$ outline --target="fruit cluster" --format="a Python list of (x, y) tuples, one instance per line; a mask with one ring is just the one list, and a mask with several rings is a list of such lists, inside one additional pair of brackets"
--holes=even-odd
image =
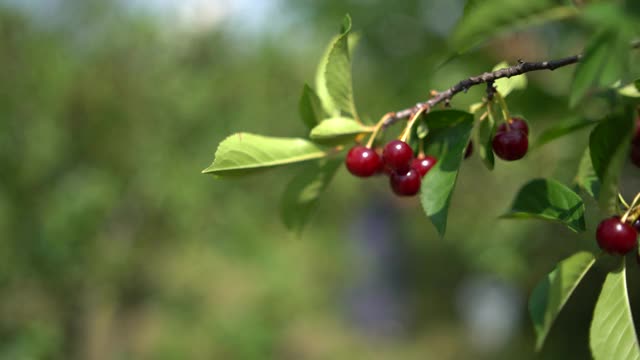
[[(358, 177), (368, 177), (378, 174), (385, 174), (389, 176), (391, 188), (396, 195), (403, 196), (413, 196), (419, 192), (421, 185), (421, 180), (437, 162), (437, 158), (420, 153), (416, 158), (412, 147), (402, 140), (393, 140), (386, 144), (381, 153), (368, 146), (357, 145), (350, 149), (345, 160), (346, 166), (350, 173)], [(528, 139), (529, 129), (526, 121), (521, 118), (514, 117), (499, 126), (492, 141), (492, 148), (496, 155), (504, 160), (511, 161), (521, 159), (526, 153), (528, 149)], [(468, 158), (473, 152), (473, 143), (469, 142), (464, 153), (464, 158)]]
[(421, 185), (421, 180), (436, 163), (437, 159), (431, 156), (421, 155), (415, 158), (413, 150), (406, 142), (399, 140), (393, 140), (385, 145), (381, 156), (371, 148), (359, 145), (354, 147), (348, 152), (345, 163), (347, 168), (351, 174), (360, 177), (368, 177), (378, 174), (388, 174), (390, 181), (390, 186), (395, 194), (401, 196), (411, 196), (415, 195), (419, 192)]
[(521, 118), (513, 117), (506, 122), (499, 125), (492, 141), (492, 147), (495, 154), (500, 158), (507, 161), (511, 161), (521, 159), (527, 153), (528, 147), (528, 139), (529, 129), (525, 120)]
[(607, 253), (625, 255), (634, 249), (637, 245), (637, 237), (640, 230), (640, 219), (636, 219), (635, 221), (623, 221), (619, 216), (613, 216), (600, 222), (596, 231), (596, 236), (599, 247)]

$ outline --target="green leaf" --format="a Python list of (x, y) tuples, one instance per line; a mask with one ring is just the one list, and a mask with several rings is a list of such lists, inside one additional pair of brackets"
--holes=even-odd
[[(513, 90), (518, 90), (525, 89), (528, 83), (526, 75), (522, 74), (508, 78), (502, 78), (495, 81), (494, 84), (499, 92), (503, 97), (507, 97)], [(496, 71), (505, 68), (509, 67), (508, 63), (503, 61), (495, 66), (491, 71)]]
[(285, 138), (269, 137), (247, 133), (237, 133), (228, 137), (220, 143), (216, 152), (214, 161), (209, 167), (201, 172), (206, 173), (211, 173), (215, 175), (242, 175), (261, 168), (265, 168), (322, 158), (328, 155), (328, 150), (306, 140), (297, 138)]
[(627, 97), (636, 98), (640, 98), (640, 92), (639, 90), (640, 80), (636, 80), (635, 82), (631, 83), (619, 88), (617, 90), (620, 95)]
[(303, 90), (299, 103), (299, 110), (300, 116), (303, 122), (309, 130), (315, 127), (325, 116), (321, 103), (319, 98), (315, 92), (309, 85), (305, 84)]
[(478, 0), (467, 0), (465, 3), (465, 5), (463, 11), (463, 16), (465, 16), (472, 12), (475, 7), (482, 1)]
[(320, 197), (324, 192), (340, 166), (343, 162), (343, 158), (335, 158), (333, 159), (326, 159), (306, 165), (286, 186), (281, 202), (281, 215), (283, 222), (287, 228), (300, 234), (317, 207)]
[(492, 147), (492, 141), (496, 127), (495, 117), (491, 114), (480, 121), (479, 120), (476, 135), (476, 142), (478, 145), (478, 153), (484, 164), (489, 170), (493, 170), (495, 163), (495, 159)]
[(462, 160), (464, 152), (469, 141), (471, 131), (473, 127), (473, 115), (466, 112), (454, 110), (445, 110), (441, 111), (434, 111), (424, 116), (429, 132), (424, 142), (424, 150), (427, 155), (435, 156), (438, 161), (422, 180), (421, 191), (420, 195), (422, 206), (426, 214), (437, 229), (440, 235), (444, 236), (446, 229), (448, 210), (451, 198), (458, 175), (458, 170)]
[(310, 131), (310, 138), (315, 141), (339, 140), (343, 139), (352, 140), (355, 135), (372, 132), (373, 128), (362, 124), (350, 118), (338, 117), (325, 120), (321, 122)]
[(597, 87), (607, 87), (622, 78), (626, 70), (628, 61), (629, 41), (629, 37), (615, 30), (603, 30), (596, 34), (589, 42), (587, 46), (583, 57), (577, 66), (575, 73), (569, 100), (570, 107), (574, 107), (586, 96), (590, 89)]
[(471, 104), (469, 107), (469, 112), (473, 114), (474, 114), (478, 111), (486, 106), (487, 105), (483, 102), (478, 102)]
[(607, 275), (595, 308), (590, 330), (590, 346), (592, 355), (595, 360), (640, 360), (640, 352), (629, 303), (626, 281), (626, 274), (623, 257), (620, 267)]
[(456, 50), (462, 52), (495, 35), (504, 32), (546, 22), (575, 16), (578, 12), (576, 8), (572, 6), (559, 5), (555, 0), (483, 0), (468, 3), (463, 16), (456, 26), (452, 40), (452, 44)]
[(349, 15), (346, 15), (343, 22), (341, 33), (332, 40), (328, 48), (319, 65), (316, 77), (316, 82), (318, 94), (324, 108), (327, 113), (332, 116), (339, 116), (346, 113), (352, 117), (357, 118), (353, 96), (352, 82), (351, 61), (349, 41), (349, 33), (351, 29), (351, 19)]
[(568, 135), (572, 133), (583, 129), (589, 126), (594, 125), (599, 121), (587, 120), (579, 118), (577, 119), (573, 119), (566, 121), (562, 121), (558, 124), (547, 129), (538, 137), (532, 147), (532, 149), (538, 148), (552, 141), (564, 136)]
[(565, 225), (575, 232), (585, 231), (585, 226), (584, 213), (585, 209), (584, 204), (580, 196), (558, 181), (551, 179), (536, 179), (531, 181), (521, 188), (516, 197), (509, 213), (502, 216), (502, 218), (537, 218), (561, 223)]
[[(633, 30), (635, 27), (637, 30), (637, 18), (624, 9), (618, 1), (604, 1), (592, 1), (581, 11), (580, 18), (583, 22), (596, 29), (608, 29), (628, 32)], [(636, 2), (636, 0), (628, 0), (631, 1)]]
[(426, 125), (423, 121), (421, 121), (416, 125), (415, 130), (415, 134), (417, 138), (421, 140), (425, 139), (428, 134), (428, 129)]
[(586, 150), (582, 157), (575, 180), (574, 181), (578, 186), (594, 198), (596, 199), (599, 197), (600, 189), (600, 183), (594, 169), (593, 168), (589, 149)]
[(583, 251), (575, 254), (557, 264), (553, 271), (548, 274), (534, 289), (529, 301), (529, 310), (536, 334), (536, 349), (540, 350), (544, 343), (546, 337), (557, 316), (560, 312), (580, 282), (595, 262), (595, 258), (593, 254)]
[(634, 114), (632, 108), (627, 108), (624, 113), (615, 115), (602, 122), (592, 131), (589, 141), (589, 146), (592, 164), (601, 184), (600, 192), (598, 200), (600, 206), (602, 210), (611, 214), (615, 214), (617, 207), (617, 203), (618, 185), (621, 172), (625, 162), (626, 162), (635, 124)]

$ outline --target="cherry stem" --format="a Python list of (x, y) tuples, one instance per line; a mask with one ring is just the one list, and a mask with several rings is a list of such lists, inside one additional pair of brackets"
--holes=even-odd
[(384, 125), (388, 118), (393, 116), (393, 113), (387, 113), (381, 118), (375, 126), (371, 136), (370, 137), (368, 141), (366, 146), (367, 148), (371, 148), (380, 130)]
[(408, 142), (410, 140), (411, 130), (413, 126), (419, 117), (426, 111), (428, 111), (429, 107), (421, 107), (411, 118), (406, 127), (400, 139), (400, 140), (404, 142)]
[(637, 204), (640, 200), (640, 193), (638, 193), (632, 202), (628, 209), (620, 220), (624, 223), (626, 222), (628, 218), (635, 209)]
[(629, 204), (626, 203), (626, 202), (620, 193), (618, 193), (618, 197), (620, 202), (627, 208), (625, 209), (629, 209), (630, 208)]
[(500, 105), (502, 114), (506, 124), (507, 130), (510, 130), (510, 124), (509, 120), (511, 119), (509, 112), (508, 107), (504, 98), (499, 91), (496, 90), (494, 94), (495, 98), (497, 98)]

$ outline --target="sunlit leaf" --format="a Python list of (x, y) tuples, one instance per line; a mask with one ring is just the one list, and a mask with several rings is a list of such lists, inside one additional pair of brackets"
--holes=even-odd
[(529, 300), (529, 310), (536, 334), (536, 349), (539, 350), (543, 345), (546, 337), (557, 316), (563, 308), (575, 289), (594, 263), (595, 259), (594, 255), (588, 252), (579, 252), (558, 263), (553, 271), (548, 274), (535, 288)]
[(589, 146), (592, 164), (593, 168), (599, 179), (601, 184), (600, 192), (598, 200), (603, 211), (613, 214), (616, 210), (617, 204), (618, 185), (621, 171), (627, 158), (635, 123), (633, 109), (627, 108), (625, 112), (621, 114), (617, 114), (603, 121), (592, 131), (589, 141)]
[(469, 112), (473, 114), (475, 113), (486, 106), (484, 102), (478, 102), (471, 104), (469, 107)]
[(434, 225), (441, 236), (445, 235), (449, 205), (458, 175), (458, 170), (462, 160), (464, 152), (468, 143), (473, 125), (473, 115), (466, 112), (454, 110), (433, 111), (424, 117), (430, 131), (424, 141), (425, 153), (437, 158), (437, 162), (423, 179), (420, 196), (423, 209)]
[(349, 44), (349, 33), (351, 29), (351, 17), (345, 16), (340, 34), (333, 39), (330, 44), (318, 67), (316, 78), (317, 91), (325, 110), (329, 115), (336, 116), (343, 114), (349, 115), (354, 118), (357, 117), (353, 96), (350, 47)]
[(584, 213), (585, 209), (584, 204), (580, 196), (558, 181), (551, 179), (536, 179), (531, 181), (521, 188), (515, 199), (510, 211), (501, 217), (506, 218), (535, 218), (557, 222), (564, 224), (572, 230), (576, 232), (585, 231), (585, 226)]
[(592, 355), (595, 360), (640, 360), (640, 350), (632, 317), (627, 290), (625, 265), (622, 257), (620, 267), (608, 274), (604, 282), (600, 295), (596, 304), (590, 330), (590, 346)]
[(622, 87), (621, 87), (617, 90), (620, 95), (628, 97), (636, 98), (640, 98), (640, 93), (638, 85), (640, 84), (640, 80), (637, 80), (634, 82), (626, 85)]
[(219, 144), (213, 163), (202, 172), (217, 175), (241, 175), (261, 168), (265, 168), (322, 158), (328, 154), (328, 150), (317, 145), (307, 140), (296, 138), (285, 138), (269, 137), (247, 133), (237, 133), (228, 137)]
[[(500, 93), (504, 97), (508, 96), (513, 90), (521, 90), (526, 88), (528, 83), (526, 75), (522, 74), (508, 78), (502, 78), (495, 81), (494, 84), (496, 88)], [(510, 66), (507, 62), (501, 62), (494, 67), (491, 71), (496, 71)]]
[(324, 192), (340, 166), (343, 162), (343, 158), (335, 158), (333, 159), (325, 159), (306, 165), (287, 185), (284, 192), (281, 203), (281, 216), (284, 223), (287, 228), (300, 234), (308, 221), (317, 207), (320, 197)]
[(364, 125), (350, 118), (339, 117), (325, 120), (321, 122), (310, 131), (310, 138), (315, 141), (323, 141), (341, 139), (353, 139), (354, 135), (373, 132), (372, 128)]
[(319, 98), (312, 88), (305, 84), (303, 90), (299, 103), (299, 110), (300, 116), (303, 122), (309, 130), (316, 126), (325, 116), (321, 103)]

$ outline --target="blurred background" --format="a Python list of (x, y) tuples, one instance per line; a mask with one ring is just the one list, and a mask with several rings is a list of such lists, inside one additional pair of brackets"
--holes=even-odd
[[(440, 239), (422, 211), (418, 200), (393, 198), (384, 179), (360, 180), (340, 171), (301, 237), (287, 231), (280, 221), (278, 202), (293, 169), (284, 168), (241, 179), (217, 180), (199, 172), (211, 163), (218, 143), (232, 132), (245, 131), (275, 136), (306, 136), (296, 105), (304, 82), (312, 82), (317, 62), (347, 11), (363, 36), (354, 58), (354, 87), (359, 112), (373, 119), (427, 98), (429, 90), (446, 88), (463, 78), (488, 70), (500, 61), (539, 60), (580, 52), (584, 34), (565, 24), (553, 24), (502, 37), (439, 68), (450, 53), (445, 39), (463, 11), (463, 0), (407, 0), (400, 2), (365, 0), (121, 0), (0, 0), (0, 359), (587, 359), (588, 324), (604, 272), (597, 268), (589, 274), (559, 318), (542, 353), (536, 354), (526, 303), (533, 286), (559, 261), (579, 249), (594, 248), (593, 229), (599, 214), (589, 213), (587, 233), (578, 236), (557, 225), (536, 222), (498, 220), (520, 187), (533, 177), (553, 177), (570, 184), (588, 140), (586, 130), (530, 153), (525, 160), (514, 163), (498, 162), (494, 172), (487, 171), (476, 155), (464, 162), (453, 201), (446, 240)], [(569, 112), (566, 97), (573, 69), (531, 75), (529, 88), (508, 97), (512, 112), (527, 117), (534, 137), (556, 122), (579, 114)], [(483, 88), (455, 98), (453, 105), (463, 109), (482, 98)], [(638, 192), (638, 170), (626, 169), (625, 192)], [(599, 104), (595, 101), (582, 110), (597, 117)]]

